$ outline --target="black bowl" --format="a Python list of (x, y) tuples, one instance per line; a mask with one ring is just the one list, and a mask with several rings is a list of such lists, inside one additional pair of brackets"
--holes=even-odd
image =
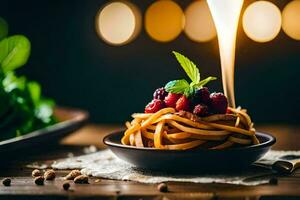
[(249, 167), (254, 162), (261, 158), (270, 148), (276, 141), (274, 137), (268, 134), (257, 132), (256, 134), (260, 144), (248, 146), (232, 148), (221, 150), (200, 149), (186, 150), (165, 150), (150, 148), (143, 148), (121, 144), (120, 141), (124, 133), (123, 131), (110, 134), (103, 139), (103, 141), (116, 156), (125, 161), (134, 165), (139, 168), (152, 170), (165, 171), (195, 171), (199, 172), (218, 171), (228, 171)]

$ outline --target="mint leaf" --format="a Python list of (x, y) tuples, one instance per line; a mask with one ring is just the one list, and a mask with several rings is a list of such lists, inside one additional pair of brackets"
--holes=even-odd
[(4, 73), (15, 70), (15, 69), (24, 65), (27, 61), (29, 57), (31, 47), (30, 42), (25, 36), (21, 35), (14, 35), (16, 36), (11, 36), (2, 40), (0, 43), (0, 50), (1, 48), (0, 55), (0, 61), (1, 67)]
[(210, 77), (212, 76), (205, 78), (207, 79), (202, 80), (196, 84), (195, 83), (194, 87), (199, 88), (203, 87), (205, 85), (209, 82), (213, 80), (215, 80), (218, 78), (214, 77)]
[(189, 87), (185, 89), (184, 94), (187, 98), (188, 97), (192, 95), (192, 93), (193, 95), (195, 91), (195, 87), (193, 86), (189, 86)]
[(181, 80), (174, 80), (169, 82), (165, 85), (165, 89), (167, 92), (179, 94), (180, 92), (180, 94), (184, 93), (187, 88), (189, 88), (189, 85), (187, 81), (183, 79)]
[(197, 83), (200, 81), (200, 75), (199, 70), (193, 62), (183, 55), (175, 51), (173, 51), (173, 53), (175, 56), (177, 60), (180, 64), (188, 76), (192, 81), (192, 82)]

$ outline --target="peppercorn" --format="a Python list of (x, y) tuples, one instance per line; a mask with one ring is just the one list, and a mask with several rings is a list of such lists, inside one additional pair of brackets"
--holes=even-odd
[(278, 179), (275, 177), (273, 177), (269, 179), (269, 184), (273, 185), (277, 185), (278, 183)]
[(63, 189), (67, 191), (70, 187), (70, 183), (66, 181), (62, 183), (64, 184), (62, 185)]
[(43, 176), (39, 176), (35, 178), (34, 181), (36, 185), (44, 185), (44, 177)]
[(166, 183), (160, 183), (157, 187), (157, 189), (161, 192), (168, 192), (168, 187)]
[(9, 178), (5, 178), (2, 180), (2, 184), (5, 186), (10, 186), (11, 184), (11, 179)]

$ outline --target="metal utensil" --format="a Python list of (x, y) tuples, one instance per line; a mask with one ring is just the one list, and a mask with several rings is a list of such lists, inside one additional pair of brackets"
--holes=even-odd
[(254, 163), (255, 166), (261, 167), (273, 170), (275, 173), (282, 174), (290, 174), (296, 169), (300, 167), (300, 156), (296, 155), (286, 155), (281, 157), (271, 165), (260, 163)]
[(279, 160), (272, 164), (271, 169), (276, 172), (280, 174), (290, 174), (296, 169), (300, 167), (300, 159), (296, 159), (294, 160), (288, 160), (290, 161), (284, 160)]
[(261, 167), (272, 170), (272, 172), (268, 172), (263, 174), (257, 175), (243, 179), (244, 182), (249, 182), (256, 181), (262, 179), (267, 179), (274, 176), (274, 175), (279, 174), (285, 175), (290, 174), (300, 167), (300, 156), (294, 155), (286, 155), (279, 158), (281, 159), (275, 162), (271, 165), (264, 164), (260, 163), (254, 163), (255, 166)]

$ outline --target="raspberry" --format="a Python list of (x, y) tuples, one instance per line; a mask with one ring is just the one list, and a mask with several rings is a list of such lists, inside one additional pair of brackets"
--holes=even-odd
[(231, 110), (227, 108), (226, 110), (226, 114), (232, 114), (232, 111)]
[(210, 102), (211, 100), (210, 106), (211, 104), (212, 109), (215, 113), (224, 114), (225, 114), (227, 110), (228, 104), (227, 98), (225, 97), (223, 93), (212, 93), (210, 96)]
[(153, 95), (153, 98), (156, 99), (164, 100), (165, 98), (168, 94), (168, 93), (163, 87), (161, 88), (156, 89)]
[(210, 100), (210, 93), (207, 87), (203, 87), (203, 88), (196, 90), (193, 98), (193, 102), (196, 104), (203, 103), (208, 104)]
[(208, 110), (209, 110), (207, 106), (204, 104), (199, 104), (195, 106), (193, 112), (195, 114), (201, 117), (208, 115)]
[(145, 113), (154, 113), (165, 107), (165, 105), (163, 101), (158, 99), (153, 99), (145, 108)]
[(182, 96), (179, 94), (171, 93), (167, 93), (169, 94), (165, 97), (164, 101), (167, 107), (171, 107), (175, 108), (176, 106), (176, 104), (177, 100)]
[(178, 101), (176, 103), (176, 110), (178, 111), (182, 110), (186, 111), (190, 111), (190, 103), (187, 97), (183, 95), (178, 99)]

